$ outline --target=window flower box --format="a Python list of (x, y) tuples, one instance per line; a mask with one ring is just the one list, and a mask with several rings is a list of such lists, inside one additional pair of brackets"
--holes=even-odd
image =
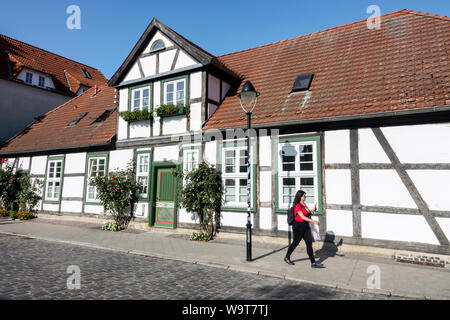
[(162, 105), (155, 109), (155, 115), (161, 117), (168, 117), (181, 115), (185, 115), (189, 116), (190, 110), (190, 109), (189, 105), (170, 105), (162, 104)]
[(152, 114), (146, 109), (142, 110), (130, 111), (127, 111), (121, 112), (120, 115), (125, 121), (130, 122), (140, 121), (147, 120), (151, 120), (152, 116)]

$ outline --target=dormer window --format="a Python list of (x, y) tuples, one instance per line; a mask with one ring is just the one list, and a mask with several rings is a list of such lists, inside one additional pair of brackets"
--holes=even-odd
[(150, 51), (151, 52), (153, 52), (165, 49), (165, 45), (163, 41), (161, 40), (156, 40), (156, 42), (155, 40), (151, 46)]
[(32, 84), (33, 74), (29, 72), (26, 72), (26, 78), (25, 82), (28, 84)]
[(41, 76), (39, 76), (39, 84), (38, 82), (39, 87), (40, 87), (44, 88), (45, 86), (45, 77)]
[(89, 73), (86, 69), (83, 68), (82, 71), (85, 77), (89, 79), (92, 79), (91, 75)]

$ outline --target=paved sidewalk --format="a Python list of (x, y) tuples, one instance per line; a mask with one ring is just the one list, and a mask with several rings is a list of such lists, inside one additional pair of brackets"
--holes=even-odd
[[(450, 269), (400, 263), (388, 258), (356, 254), (341, 254), (335, 251), (322, 249), (315, 250), (316, 259), (325, 265), (326, 269), (312, 269), (304, 247), (299, 246), (290, 258), (295, 262), (295, 266), (290, 266), (282, 261), (287, 249), (288, 241), (284, 244), (254, 241), (252, 249), (253, 262), (245, 262), (246, 250), (244, 235), (239, 239), (232, 239), (219, 235), (218, 239), (208, 243), (191, 241), (188, 234), (184, 234), (179, 231), (163, 230), (140, 231), (131, 229), (119, 232), (100, 231), (100, 224), (69, 222), (58, 222), (40, 218), (30, 221), (22, 222), (0, 219), (0, 233), (20, 235), (45, 240), (62, 242), (141, 255), (177, 260), (250, 273), (327, 286), (335, 288), (421, 299), (450, 299)], [(367, 282), (373, 271), (371, 265), (380, 270), (380, 289), (367, 289)]]

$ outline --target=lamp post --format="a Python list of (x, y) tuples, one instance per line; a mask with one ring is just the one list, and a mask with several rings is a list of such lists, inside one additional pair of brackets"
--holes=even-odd
[(247, 214), (248, 212), (247, 223), (246, 241), (247, 247), (247, 261), (251, 261), (251, 226), (251, 196), (250, 189), (251, 177), (250, 154), (250, 139), (251, 117), (252, 112), (256, 105), (259, 94), (255, 89), (251, 82), (247, 80), (243, 86), (241, 92), (237, 95), (240, 101), (240, 105), (247, 116), (247, 205)]

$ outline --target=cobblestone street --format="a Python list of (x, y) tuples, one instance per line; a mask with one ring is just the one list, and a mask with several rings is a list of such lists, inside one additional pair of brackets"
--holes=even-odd
[[(146, 299), (179, 300), (204, 299), (256, 299), (260, 300), (285, 299), (390, 299), (384, 295), (365, 294), (356, 292), (338, 290), (256, 275), (164, 259), (147, 257), (99, 249), (93, 249), (79, 246), (6, 235), (0, 235), (2, 246), (0, 262), (2, 273), (0, 280), (0, 299), (128, 299), (139, 300)], [(68, 290), (67, 281), (72, 274), (66, 272), (70, 265), (79, 266), (81, 273), (81, 289)]]

